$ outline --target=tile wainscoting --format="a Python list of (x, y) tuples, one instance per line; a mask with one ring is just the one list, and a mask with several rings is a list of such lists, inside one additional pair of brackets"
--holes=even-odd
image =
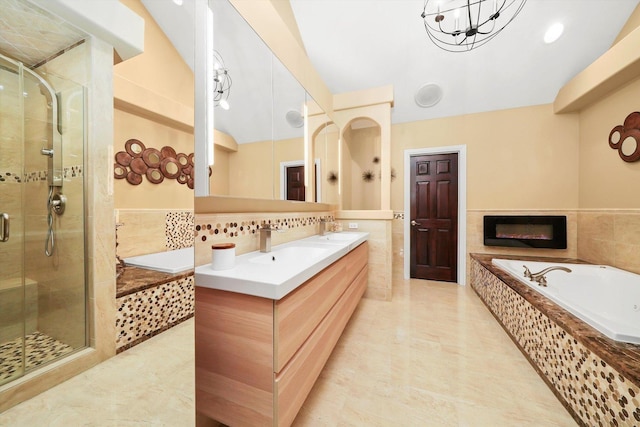
[(580, 210), (577, 216), (578, 227), (577, 231), (578, 237), (577, 245), (578, 249), (578, 258), (596, 264), (604, 264), (640, 274), (640, 215), (640, 210)]

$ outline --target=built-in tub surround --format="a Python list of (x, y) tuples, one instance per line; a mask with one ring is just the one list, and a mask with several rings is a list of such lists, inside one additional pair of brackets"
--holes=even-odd
[[(640, 275), (628, 272), (608, 266), (588, 264), (526, 261), (493, 258), (492, 263), (508, 272), (526, 285), (537, 291), (613, 340), (640, 345)], [(528, 279), (523, 273), (525, 265), (532, 277)], [(539, 281), (543, 276), (545, 281)], [(540, 272), (545, 272), (542, 276)]]
[(118, 354), (192, 317), (194, 313), (194, 281), (192, 270), (175, 274), (134, 267), (126, 267), (117, 280), (116, 304), (117, 308), (116, 327), (116, 346)]
[[(471, 254), (471, 285), (496, 318), (547, 384), (580, 425), (637, 425), (640, 421), (640, 346), (613, 341), (490, 262), (497, 255), (483, 254)], [(513, 258), (528, 261), (577, 262), (570, 258), (549, 259), (518, 256)]]

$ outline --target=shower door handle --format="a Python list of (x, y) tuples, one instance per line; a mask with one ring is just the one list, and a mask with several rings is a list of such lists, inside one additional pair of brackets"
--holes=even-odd
[(10, 225), (10, 218), (8, 214), (6, 213), (0, 213), (0, 242), (4, 242), (8, 241), (9, 237)]

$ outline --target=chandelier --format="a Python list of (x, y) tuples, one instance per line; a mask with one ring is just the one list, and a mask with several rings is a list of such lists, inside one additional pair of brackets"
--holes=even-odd
[(229, 109), (228, 97), (229, 97), (232, 81), (228, 69), (225, 67), (224, 62), (220, 54), (216, 51), (214, 51), (214, 105), (219, 106), (225, 110)]
[(425, 0), (424, 8), (421, 15), (423, 19), (426, 32), (435, 45), (446, 51), (455, 52), (468, 51), (481, 46), (488, 42), (498, 34), (514, 19), (524, 6), (527, 0)]

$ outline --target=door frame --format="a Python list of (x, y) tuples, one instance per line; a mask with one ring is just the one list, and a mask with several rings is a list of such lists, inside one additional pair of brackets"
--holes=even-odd
[[(292, 167), (305, 166), (305, 160), (295, 160), (293, 161), (280, 162), (280, 200), (286, 200), (287, 177), (286, 170), (288, 167)], [(321, 188), (321, 180), (317, 178), (321, 175), (321, 165), (320, 158), (316, 158), (314, 162), (317, 173), (315, 176), (316, 178), (316, 192), (317, 190), (316, 199), (316, 203), (321, 203), (321, 197), (322, 193)]]
[(458, 194), (457, 253), (458, 257), (457, 264), (457, 283), (460, 285), (466, 285), (466, 200), (467, 186), (466, 145), (456, 145), (455, 146), (429, 147), (404, 150), (404, 222), (403, 227), (404, 243), (403, 247), (404, 253), (404, 279), (408, 280), (410, 276), (410, 208), (411, 204), (410, 191), (410, 174), (411, 172), (410, 161), (411, 156), (443, 154), (458, 154)]

